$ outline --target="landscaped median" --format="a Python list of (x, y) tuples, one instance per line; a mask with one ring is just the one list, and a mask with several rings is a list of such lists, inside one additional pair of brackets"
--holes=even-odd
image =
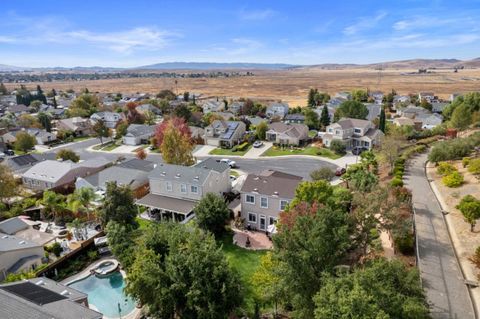
[(332, 151), (326, 148), (313, 146), (308, 146), (304, 148), (295, 148), (285, 147), (273, 146), (263, 153), (262, 156), (276, 156), (299, 155), (303, 155), (316, 156), (325, 157), (333, 160), (343, 157), (340, 155), (336, 154)]
[(120, 144), (116, 144), (116, 143), (112, 141), (113, 142), (109, 142), (101, 144), (96, 145), (92, 147), (93, 150), (100, 151), (111, 151), (120, 146)]

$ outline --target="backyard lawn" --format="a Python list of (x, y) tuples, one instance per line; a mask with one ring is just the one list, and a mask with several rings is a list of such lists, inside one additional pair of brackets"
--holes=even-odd
[(216, 148), (209, 152), (209, 154), (214, 155), (236, 156), (241, 156), (245, 155), (252, 146), (253, 145), (249, 145), (246, 150), (242, 151), (233, 151), (232, 149), (228, 149)]
[(261, 155), (263, 156), (273, 156), (296, 155), (306, 155), (326, 157), (332, 159), (337, 159), (342, 156), (336, 154), (332, 151), (326, 148), (316, 147), (312, 146), (308, 146), (304, 148), (290, 148), (286, 147), (284, 148), (273, 146)]

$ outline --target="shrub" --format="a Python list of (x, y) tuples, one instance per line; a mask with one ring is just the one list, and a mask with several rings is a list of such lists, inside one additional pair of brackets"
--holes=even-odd
[(310, 178), (311, 176), (312, 180), (325, 180), (330, 181), (334, 178), (335, 174), (330, 168), (326, 167), (322, 167), (322, 168), (315, 170), (310, 173)]
[(476, 219), (480, 218), (480, 200), (476, 199), (474, 196), (470, 195), (465, 195), (460, 202), (456, 207), (456, 208), (460, 210), (466, 222), (468, 222), (471, 226), (472, 233), (476, 223)]
[(402, 179), (398, 178), (399, 177), (395, 177), (391, 180), (390, 185), (393, 187), (403, 187), (403, 183)]
[(450, 187), (458, 187), (462, 185), (464, 181), (463, 175), (458, 172), (459, 171), (455, 171), (447, 175), (442, 178), (442, 182), (443, 182), (445, 186)]
[(457, 138), (452, 140), (440, 142), (435, 145), (429, 155), (429, 161), (436, 163), (442, 161), (458, 159), (468, 156), (474, 148), (476, 146), (480, 145), (480, 131), (465, 138)]
[(407, 232), (396, 238), (395, 239), (395, 245), (398, 250), (399, 251), (403, 254), (405, 255), (409, 255), (413, 254), (414, 250), (414, 237), (412, 233), (411, 232)]
[(233, 147), (232, 151), (236, 152), (237, 151), (244, 151), (248, 148), (249, 144), (248, 142), (244, 142), (244, 143), (237, 145)]
[(468, 171), (473, 174), (477, 175), (480, 174), (480, 158), (472, 160), (471, 160), (468, 166)]
[(333, 140), (330, 145), (330, 149), (339, 155), (345, 155), (346, 153), (346, 147), (345, 143), (339, 140)]
[(464, 168), (468, 166), (471, 160), (472, 159), (468, 157), (464, 157), (462, 160), (462, 165)]
[(458, 170), (451, 164), (446, 162), (441, 162), (437, 168), (437, 172), (439, 175), (446, 176)]
[(56, 257), (59, 257), (61, 253), (63, 250), (63, 249), (59, 243), (57, 242), (55, 242), (55, 243), (51, 245), (51, 250)]

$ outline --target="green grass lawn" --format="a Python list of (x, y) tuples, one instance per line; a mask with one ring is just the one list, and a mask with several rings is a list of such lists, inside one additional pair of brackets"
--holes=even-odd
[(75, 137), (73, 141), (74, 142), (79, 142), (92, 138), (91, 136), (78, 136), (80, 137)]
[(272, 156), (295, 155), (306, 155), (326, 157), (332, 159), (337, 159), (342, 156), (336, 154), (329, 149), (311, 146), (308, 146), (304, 148), (294, 148), (292, 149), (287, 147), (285, 148), (281, 148), (276, 146), (272, 146), (272, 147), (262, 154), (262, 156)]
[(253, 311), (254, 305), (254, 299), (253, 292), (251, 288), (250, 279), (260, 263), (260, 259), (267, 251), (263, 250), (257, 251), (245, 249), (233, 244), (233, 233), (229, 233), (219, 240), (219, 243), (222, 244), (222, 249), (229, 263), (240, 275), (243, 285), (245, 288), (245, 302), (249, 311)]
[(237, 177), (241, 175), (237, 172), (239, 171), (231, 170), (230, 173), (230, 175)]
[(309, 137), (312, 138), (316, 137), (318, 133), (318, 131), (314, 130), (310, 130), (308, 134)]
[(241, 156), (245, 155), (252, 146), (253, 145), (249, 145), (247, 149), (243, 151), (232, 151), (232, 149), (227, 149), (217, 148), (209, 152), (209, 154), (214, 155), (236, 156)]
[(97, 145), (93, 147), (94, 150), (111, 151), (116, 148), (120, 146), (121, 145), (114, 143), (116, 142), (108, 142), (106, 143)]

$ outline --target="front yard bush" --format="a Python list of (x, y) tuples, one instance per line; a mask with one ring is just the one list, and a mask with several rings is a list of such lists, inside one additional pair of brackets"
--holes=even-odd
[(480, 200), (476, 199), (474, 196), (470, 195), (465, 195), (460, 202), (455, 208), (459, 209), (463, 216), (466, 222), (468, 222), (471, 226), (471, 231), (473, 232), (476, 224), (476, 220), (480, 218)]
[(402, 235), (402, 236), (396, 238), (395, 241), (395, 245), (398, 250), (399, 251), (403, 254), (406, 255), (410, 255), (414, 253), (414, 238), (413, 234), (411, 232), (403, 234)]
[(464, 181), (464, 178), (462, 174), (457, 171), (455, 171), (447, 175), (442, 178), (442, 182), (443, 182), (445, 186), (452, 188), (458, 187), (462, 185)]
[(244, 143), (237, 145), (232, 148), (232, 151), (236, 152), (237, 151), (242, 152), (240, 151), (244, 151), (248, 148), (249, 144), (248, 142), (244, 142)]
[(399, 177), (395, 177), (391, 180), (390, 185), (393, 187), (403, 187), (403, 183), (402, 179), (398, 178)]
[(440, 175), (444, 176), (449, 175), (457, 170), (452, 164), (445, 162), (441, 162), (437, 168), (437, 173)]
[(476, 175), (480, 174), (480, 158), (472, 160), (471, 160), (469, 164), (468, 165), (468, 171), (473, 174)]
[(329, 168), (327, 167), (322, 167), (322, 168), (315, 170), (310, 173), (310, 176), (314, 181), (319, 180), (324, 180), (331, 181), (335, 176), (335, 172)]
[(339, 155), (345, 155), (346, 153), (346, 144), (343, 142), (339, 140), (333, 140), (330, 145), (330, 149), (334, 152)]
[(472, 151), (474, 147), (480, 145), (480, 131), (465, 138), (458, 138), (451, 140), (440, 142), (435, 145), (429, 155), (429, 161), (436, 163), (443, 161), (460, 159), (464, 157), (469, 156)]
[(464, 157), (462, 160), (462, 166), (465, 168), (470, 164), (471, 158), (469, 157)]

